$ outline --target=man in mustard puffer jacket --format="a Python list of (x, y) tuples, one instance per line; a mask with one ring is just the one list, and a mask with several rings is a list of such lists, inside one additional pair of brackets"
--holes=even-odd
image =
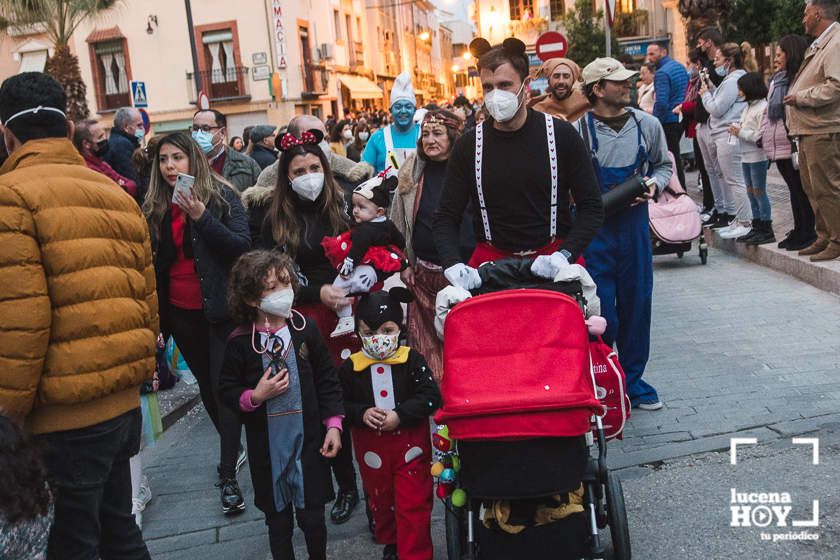
[(10, 77), (0, 87), (0, 128), (9, 156), (0, 171), (0, 412), (20, 422), (44, 444), (55, 497), (55, 519), (49, 542), (49, 558), (150, 558), (132, 514), (129, 457), (138, 452), (140, 431), (139, 384), (153, 375), (158, 324), (154, 274), (147, 224), (133, 199), (111, 180), (88, 168), (70, 141), (72, 125), (65, 116), (66, 99), (63, 89), (51, 76), (32, 72)]

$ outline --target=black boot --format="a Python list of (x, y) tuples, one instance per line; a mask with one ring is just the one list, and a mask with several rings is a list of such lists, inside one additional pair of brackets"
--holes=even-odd
[(746, 243), (752, 245), (758, 245), (771, 243), (776, 241), (772, 228), (772, 220), (762, 220), (760, 223), (760, 232)]
[(761, 230), (762, 221), (757, 219), (752, 219), (752, 229), (746, 234), (736, 238), (735, 242), (748, 242), (759, 234)]
[(338, 496), (331, 510), (330, 515), (331, 521), (335, 524), (342, 524), (348, 521), (354, 509), (359, 502), (359, 497), (357, 489), (353, 488), (348, 490), (339, 489)]
[(389, 544), (384, 547), (383, 551), (382, 560), (398, 560), (397, 549), (396, 544)]

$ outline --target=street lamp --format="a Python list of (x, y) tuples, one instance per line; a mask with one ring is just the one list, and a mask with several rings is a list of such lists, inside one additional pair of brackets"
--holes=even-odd
[(419, 34), (419, 39), (424, 42), (429, 40), (430, 38), (430, 34), (428, 31), (424, 31)]
[(452, 72), (458, 72), (460, 71), (460, 67), (456, 64), (451, 67)]
[(473, 58), (471, 53), (468, 50), (463, 53), (462, 57), (465, 61), (469, 61)]

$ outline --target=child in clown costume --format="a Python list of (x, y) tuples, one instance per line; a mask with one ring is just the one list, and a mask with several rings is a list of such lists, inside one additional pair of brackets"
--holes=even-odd
[[(368, 292), (380, 276), (400, 271), (408, 265), (403, 252), (405, 248), (405, 238), (386, 216), (390, 201), (390, 193), (397, 185), (397, 177), (385, 178), (384, 173), (367, 180), (355, 188), (352, 195), (354, 225), (350, 230), (333, 237), (325, 237), (321, 242), (326, 258), (340, 271), (332, 285), (345, 291), (348, 295)], [(330, 336), (337, 337), (353, 332), (355, 325), (351, 304), (335, 310), (340, 320)]]
[(343, 388), (345, 411), (352, 426), (353, 444), (369, 506), (375, 522), (375, 540), (384, 545), (383, 560), (431, 560), (433, 556), (430, 524), (433, 501), (433, 483), (429, 467), (431, 456), (429, 418), (440, 405), (441, 395), (423, 356), (409, 347), (398, 345), (403, 318), (402, 304), (414, 299), (404, 287), (363, 295), (356, 309), (356, 331), (362, 342), (362, 351), (351, 355), (340, 367), (339, 376)]

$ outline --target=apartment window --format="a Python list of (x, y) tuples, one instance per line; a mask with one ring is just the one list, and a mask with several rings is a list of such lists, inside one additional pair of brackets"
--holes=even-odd
[(210, 99), (223, 99), (247, 97), (248, 93), (246, 76), (248, 69), (242, 66), (239, 50), (239, 43), (236, 22), (230, 21), (197, 26), (195, 30), (200, 70), (199, 75), (200, 90), (206, 93)]
[(354, 39), (352, 31), (352, 20), (351, 15), (345, 14), (345, 25), (347, 37), (348, 44), (352, 43)]
[(203, 47), (206, 60), (210, 62), (209, 72), (210, 84), (219, 84), (229, 82), (235, 82), (237, 78), (236, 71), (236, 62), (234, 54), (233, 35), (230, 29), (210, 32), (203, 34), (202, 39)]
[(534, 16), (534, 0), (509, 0), (510, 20), (517, 20), (528, 19)]
[(340, 41), (342, 39), (341, 26), (341, 19), (339, 10), (334, 10), (333, 12), (335, 31), (335, 35), (336, 41)]
[(623, 13), (627, 14), (635, 12), (636, 8), (636, 0), (616, 0), (616, 13)]
[(127, 67), (124, 39), (109, 40), (92, 44), (94, 63), (94, 80), (98, 105), (100, 109), (111, 110), (131, 104), (129, 83), (130, 79)]
[(565, 0), (550, 0), (549, 4), (550, 12), (550, 17), (552, 21), (556, 21), (562, 19), (565, 13)]
[(48, 51), (45, 49), (35, 51), (23, 52), (19, 53), (20, 61), (19, 73), (30, 72), (43, 72), (48, 56)]

